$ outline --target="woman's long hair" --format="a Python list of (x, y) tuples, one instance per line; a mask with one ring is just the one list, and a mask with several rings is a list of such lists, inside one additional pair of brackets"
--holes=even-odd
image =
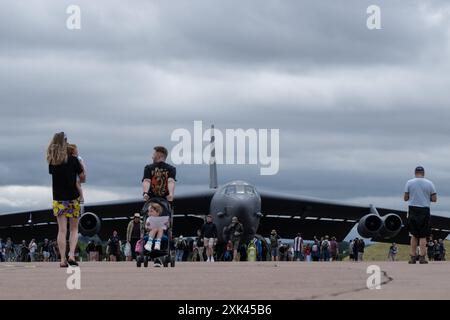
[(47, 152), (47, 160), (48, 164), (53, 165), (59, 165), (67, 162), (68, 152), (67, 148), (68, 144), (66, 140), (64, 132), (60, 132), (55, 134), (48, 147)]

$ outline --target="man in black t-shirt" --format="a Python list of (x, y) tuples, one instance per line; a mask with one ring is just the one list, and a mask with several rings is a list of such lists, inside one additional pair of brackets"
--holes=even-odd
[(173, 201), (176, 177), (176, 168), (166, 163), (168, 152), (166, 148), (161, 146), (156, 146), (152, 157), (153, 163), (145, 167), (142, 182), (144, 202), (153, 197), (158, 197), (167, 199), (169, 202)]

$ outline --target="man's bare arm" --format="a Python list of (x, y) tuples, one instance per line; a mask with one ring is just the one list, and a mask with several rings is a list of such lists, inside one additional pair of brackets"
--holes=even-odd
[(431, 202), (437, 202), (437, 194), (435, 193), (436, 194), (432, 194), (431, 197)]
[(169, 201), (173, 201), (175, 186), (175, 180), (173, 178), (169, 178), (168, 181), (168, 185), (169, 195), (167, 196), (167, 200)]
[(408, 201), (409, 199), (409, 193), (405, 192), (404, 195), (404, 201)]

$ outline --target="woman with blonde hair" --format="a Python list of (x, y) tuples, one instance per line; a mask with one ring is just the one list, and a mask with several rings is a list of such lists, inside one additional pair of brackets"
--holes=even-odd
[[(82, 166), (77, 158), (68, 154), (68, 147), (67, 138), (63, 131), (55, 134), (48, 147), (47, 152), (47, 161), (49, 165), (49, 172), (52, 176), (53, 204), (53, 213), (56, 218), (58, 223), (58, 234), (57, 239), (59, 252), (61, 253), (61, 260), (60, 267), (76, 266), (78, 265), (75, 259), (75, 252), (78, 240), (78, 218), (80, 214), (80, 195), (77, 186), (77, 176), (81, 182), (85, 182), (86, 177)], [(69, 254), (67, 261), (64, 253), (66, 252), (67, 223), (68, 219), (70, 225)]]

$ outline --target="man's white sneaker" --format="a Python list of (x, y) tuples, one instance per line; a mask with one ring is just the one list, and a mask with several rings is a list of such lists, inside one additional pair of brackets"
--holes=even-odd
[(212, 255), (210, 261), (210, 262), (214, 262), (214, 259)]
[(152, 248), (152, 242), (148, 241), (147, 242), (144, 247), (145, 249), (146, 250), (150, 252), (151, 252)]

